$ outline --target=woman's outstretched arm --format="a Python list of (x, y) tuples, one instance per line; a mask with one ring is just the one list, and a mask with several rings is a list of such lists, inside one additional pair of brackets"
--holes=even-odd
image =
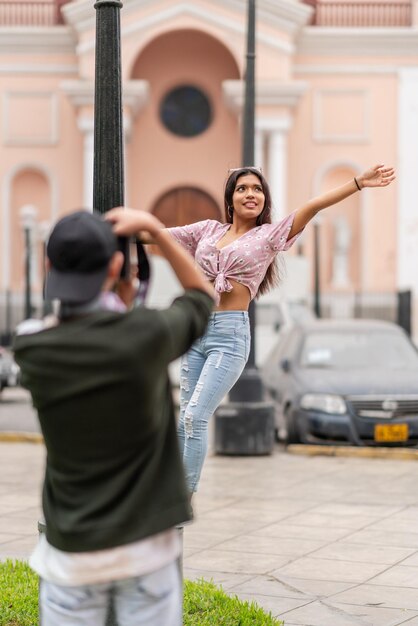
[(288, 237), (290, 239), (304, 228), (315, 216), (320, 211), (339, 202), (366, 187), (385, 187), (391, 183), (395, 178), (395, 172), (394, 168), (379, 164), (367, 170), (362, 174), (350, 180), (343, 185), (310, 200), (296, 211), (292, 227)]

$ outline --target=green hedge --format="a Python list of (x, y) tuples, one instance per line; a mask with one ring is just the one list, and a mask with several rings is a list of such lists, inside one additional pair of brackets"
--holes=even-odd
[[(237, 597), (231, 597), (213, 583), (202, 580), (196, 582), (184, 581), (184, 626), (279, 626), (284, 624), (265, 612), (254, 603), (240, 601)], [(38, 626), (38, 578), (29, 567), (26, 562), (8, 560), (0, 564), (0, 626)]]

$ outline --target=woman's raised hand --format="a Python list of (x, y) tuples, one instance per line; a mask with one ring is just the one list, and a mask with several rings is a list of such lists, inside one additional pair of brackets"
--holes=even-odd
[(395, 171), (393, 167), (387, 167), (383, 164), (379, 164), (372, 167), (356, 178), (361, 188), (366, 187), (384, 187), (390, 184), (396, 178)]

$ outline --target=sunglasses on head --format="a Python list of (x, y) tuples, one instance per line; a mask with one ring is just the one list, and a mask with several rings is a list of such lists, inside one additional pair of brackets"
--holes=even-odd
[(251, 166), (242, 166), (244, 167), (232, 168), (228, 169), (228, 173), (229, 175), (233, 173), (234, 172), (243, 171), (247, 170), (256, 172), (257, 173), (262, 174), (262, 169), (261, 167)]

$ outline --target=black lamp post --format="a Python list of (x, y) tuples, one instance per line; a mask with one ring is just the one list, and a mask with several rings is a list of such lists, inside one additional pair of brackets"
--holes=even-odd
[(314, 311), (317, 317), (321, 319), (321, 299), (320, 276), (320, 226), (317, 218), (313, 222), (314, 242), (314, 249), (313, 253), (314, 261), (313, 265), (314, 269)]
[(43, 303), (42, 308), (42, 312), (43, 316), (49, 315), (52, 311), (52, 305), (51, 301), (45, 299), (45, 294), (46, 272), (46, 251), (47, 241), (49, 234), (51, 230), (51, 223), (46, 220), (39, 222), (38, 230), (41, 242), (42, 248), (42, 299)]
[[(219, 454), (267, 454), (272, 451), (274, 443), (274, 405), (263, 401), (263, 388), (260, 376), (255, 364), (255, 305), (251, 302), (249, 310), (251, 337), (251, 349), (248, 361), (240, 378), (229, 394), (230, 403), (221, 407), (216, 411), (215, 422), (215, 452)], [(255, 39), (256, 5), (255, 0), (248, 0), (248, 23), (245, 84), (245, 94), (243, 123), (242, 166), (254, 166), (255, 104)]]
[[(95, 74), (94, 127), (94, 163), (93, 186), (93, 203), (94, 211), (104, 213), (112, 208), (124, 205), (124, 150), (122, 104), (120, 10), (123, 6), (121, 0), (98, 0), (94, 6), (96, 10), (96, 41)], [(124, 237), (120, 242), (120, 248), (125, 256), (125, 263), (124, 274), (128, 274), (129, 262), (129, 241)]]
[[(255, 58), (255, 39), (256, 9), (255, 0), (248, 0), (248, 18), (245, 87), (245, 93), (242, 130), (242, 166), (253, 166), (255, 154)], [(255, 330), (256, 318), (255, 305), (252, 300), (249, 309), (251, 344), (250, 354), (243, 373), (241, 377), (230, 393), (230, 401), (260, 401), (262, 397), (262, 383), (255, 364)]]
[[(98, 0), (94, 6), (96, 10), (96, 42), (95, 75), (94, 127), (93, 210), (102, 214), (111, 209), (124, 204), (124, 151), (122, 105), (121, 61), (120, 10), (123, 6), (121, 0)], [(120, 248), (125, 256), (124, 274), (129, 273), (129, 244), (127, 239), (123, 237), (120, 241)], [(113, 602), (110, 603), (106, 626), (117, 626)]]

